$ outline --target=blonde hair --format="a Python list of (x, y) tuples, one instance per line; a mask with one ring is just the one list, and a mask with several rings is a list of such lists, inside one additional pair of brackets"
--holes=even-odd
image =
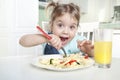
[[(54, 21), (56, 18), (61, 16), (65, 14), (65, 13), (69, 13), (73, 18), (77, 20), (77, 25), (79, 25), (80, 15), (80, 11), (79, 6), (76, 5), (72, 3), (66, 4), (61, 4), (53, 2), (51, 2), (51, 4), (50, 2), (46, 8), (48, 10), (53, 12), (50, 13), (50, 28), (52, 26)], [(52, 9), (53, 10), (51, 10), (51, 9)]]

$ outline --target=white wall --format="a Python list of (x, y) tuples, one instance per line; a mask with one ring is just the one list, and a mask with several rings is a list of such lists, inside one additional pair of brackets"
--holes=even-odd
[(36, 32), (35, 26), (37, 25), (38, 21), (38, 0), (0, 0), (0, 57), (12, 56), (25, 55), (35, 55), (35, 54), (37, 50), (37, 48), (36, 47), (30, 48), (25, 48), (19, 45), (19, 38), (24, 34)]
[(113, 15), (113, 7), (112, 7), (115, 1), (113, 0), (88, 0), (88, 10), (87, 14), (85, 14), (81, 16), (81, 22), (97, 22), (95, 21), (104, 22), (108, 22)]
[(112, 45), (113, 43), (112, 47), (112, 54), (115, 58), (116, 57), (120, 58), (120, 41), (119, 43), (120, 39), (120, 30), (114, 30), (113, 41)]
[(120, 0), (116, 0), (115, 3), (116, 1), (115, 5), (120, 5)]
[(55, 1), (59, 1), (63, 3), (66, 3), (73, 2), (79, 6), (80, 6), (81, 12), (81, 13), (85, 13), (86, 14), (82, 14), (81, 17), (81, 22), (98, 22), (96, 21), (103, 22), (109, 22), (110, 21), (112, 16), (113, 16), (113, 5), (120, 3), (119, 2), (119, 0), (53, 0)]

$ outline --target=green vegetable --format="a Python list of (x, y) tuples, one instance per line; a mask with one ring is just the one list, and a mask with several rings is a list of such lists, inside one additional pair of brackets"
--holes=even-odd
[(51, 58), (50, 60), (50, 64), (53, 64), (53, 60), (55, 60)]
[(79, 65), (81, 64), (79, 62), (75, 62)]

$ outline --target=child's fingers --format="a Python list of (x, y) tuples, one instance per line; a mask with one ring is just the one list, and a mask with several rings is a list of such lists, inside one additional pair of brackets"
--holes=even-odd
[(61, 43), (62, 42), (56, 42), (58, 43), (54, 44), (55, 48), (59, 50), (62, 46)]
[(94, 45), (91, 45), (91, 49), (94, 49)]
[(83, 40), (83, 41), (78, 40), (77, 42), (79, 46), (83, 46), (88, 43), (87, 40)]
[[(89, 40), (78, 41), (80, 40), (77, 41), (78, 47), (78, 48), (85, 50), (83, 51), (87, 50), (88, 51), (94, 48), (94, 45), (91, 44), (93, 43)], [(84, 49), (83, 48), (84, 46)]]
[(60, 39), (56, 37), (55, 39), (55, 37), (50, 40), (51, 45), (57, 49), (60, 49), (61, 47), (61, 40)]
[(80, 46), (92, 45), (91, 44), (93, 43), (89, 40), (85, 40), (81, 42)]
[(86, 53), (86, 48), (82, 46), (81, 45), (80, 50), (85, 53)]

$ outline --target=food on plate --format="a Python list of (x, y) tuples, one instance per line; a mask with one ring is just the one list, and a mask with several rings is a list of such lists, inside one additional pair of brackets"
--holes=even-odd
[(88, 57), (88, 55), (83, 56), (78, 53), (74, 54), (70, 54), (69, 56), (61, 58), (55, 58), (57, 57), (51, 58), (45, 58), (39, 59), (39, 63), (46, 66), (51, 67), (62, 69), (67, 68), (73, 68), (80, 67), (89, 66), (90, 63), (92, 59)]

